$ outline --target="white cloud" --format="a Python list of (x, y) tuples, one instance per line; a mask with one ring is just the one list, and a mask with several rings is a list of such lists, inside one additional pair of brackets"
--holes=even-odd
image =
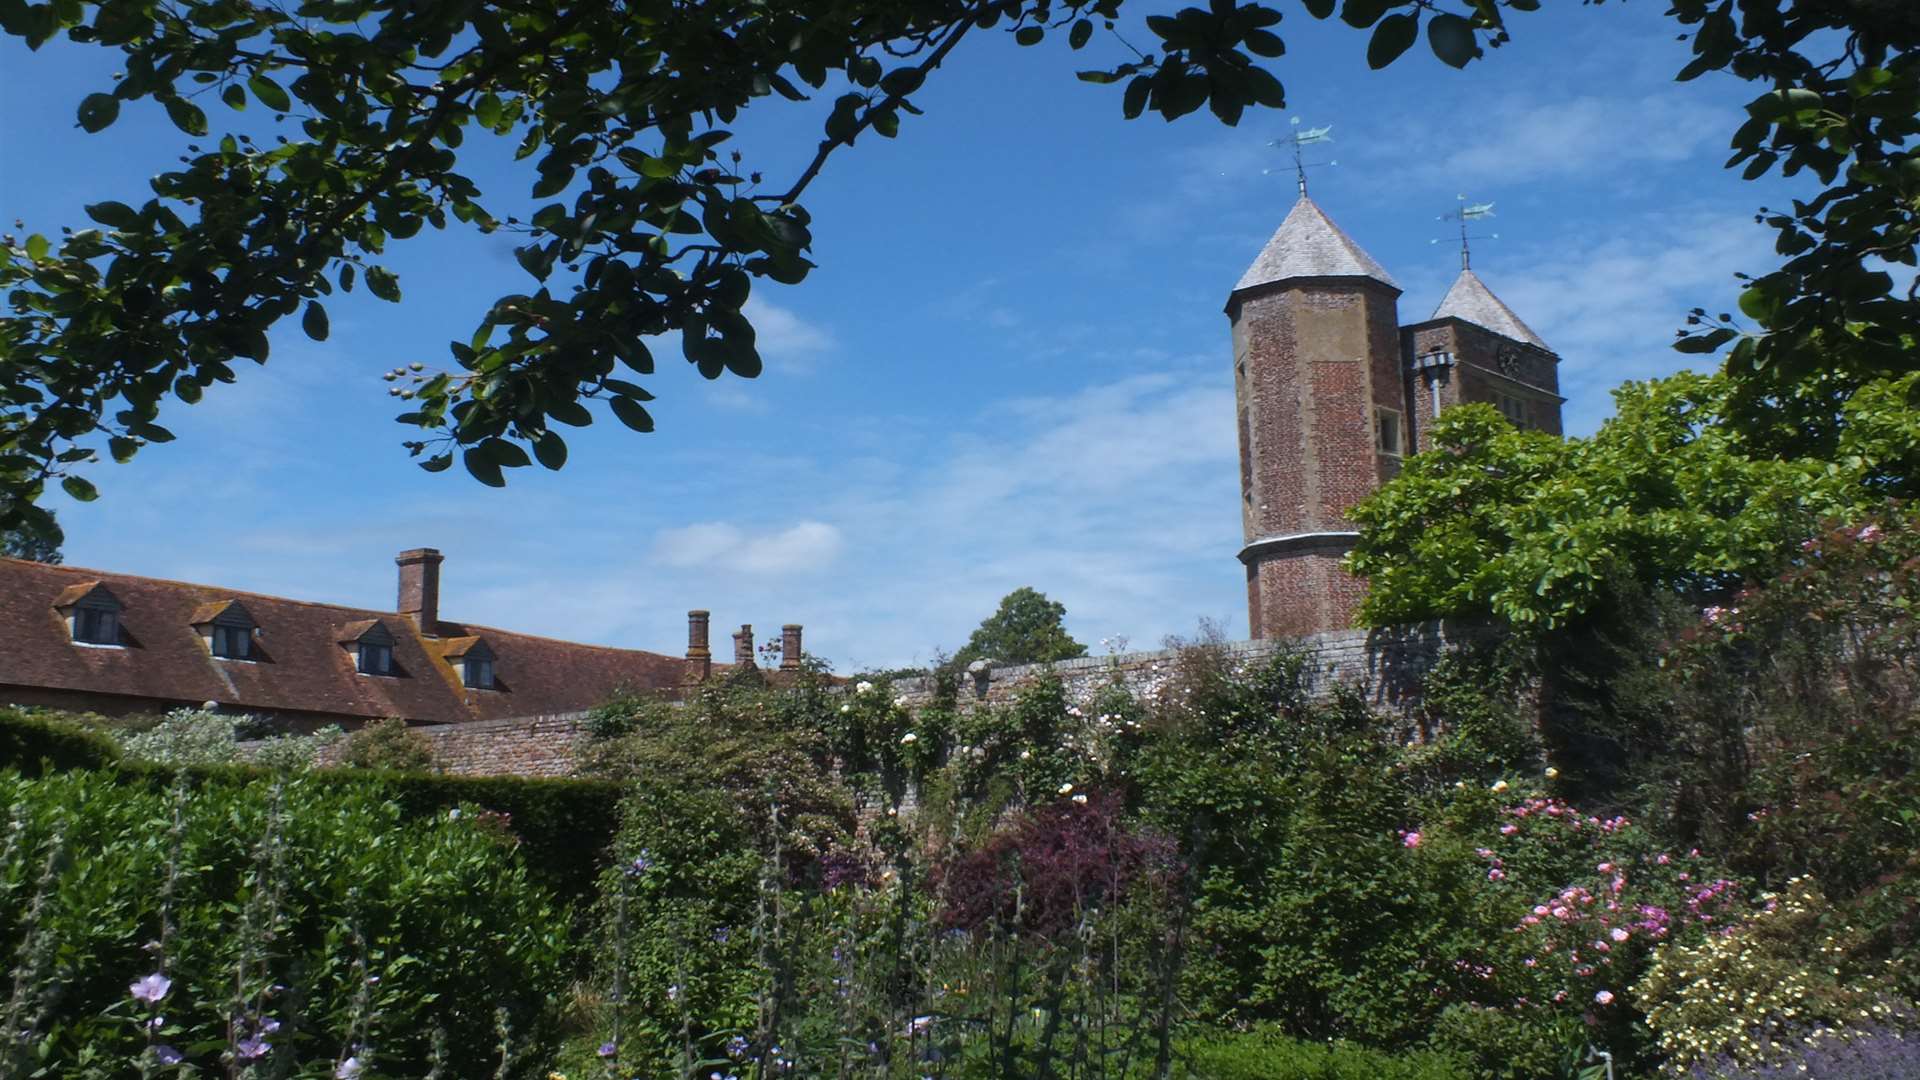
[(1536, 103), (1509, 102), (1472, 119), (1473, 139), (1462, 143), (1448, 126), (1427, 128), (1427, 147), (1456, 147), (1436, 160), (1435, 170), (1464, 182), (1497, 180), (1504, 184), (1585, 173), (1605, 161), (1611, 171), (1630, 163), (1673, 163), (1693, 158), (1710, 144), (1724, 140), (1727, 121), (1723, 110), (1666, 92), (1635, 98), (1588, 95)]
[(736, 570), (758, 575), (803, 574), (820, 570), (832, 563), (843, 547), (843, 538), (836, 526), (816, 521), (802, 521), (784, 529), (756, 534), (726, 522), (707, 522), (660, 530), (655, 542), (654, 557), (668, 567), (693, 569)]
[(820, 356), (836, 348), (836, 342), (827, 330), (810, 322), (794, 311), (754, 296), (748, 300), (743, 312), (754, 327), (759, 350), (768, 364), (790, 374), (806, 374), (811, 372)]

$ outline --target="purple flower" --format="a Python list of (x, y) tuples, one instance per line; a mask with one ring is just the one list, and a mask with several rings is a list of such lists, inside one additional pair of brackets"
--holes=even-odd
[(168, 977), (159, 973), (152, 973), (130, 984), (130, 992), (133, 998), (149, 1005), (158, 1003), (169, 993), (172, 983)]
[(726, 1052), (730, 1058), (739, 1059), (745, 1056), (749, 1048), (748, 1040), (744, 1036), (736, 1034), (726, 1042)]
[(184, 1055), (178, 1050), (166, 1044), (157, 1044), (152, 1049), (158, 1061), (163, 1065), (175, 1065), (181, 1063), (184, 1059)]
[(256, 1025), (258, 1033), (262, 1035), (269, 1035), (278, 1031), (281, 1026), (280, 1022), (271, 1018), (264, 1018), (257, 1021)]
[(256, 1034), (242, 1040), (234, 1046), (235, 1055), (241, 1060), (246, 1061), (256, 1060), (266, 1055), (271, 1048), (270, 1044)]
[(617, 1045), (612, 1041), (607, 1041), (600, 1046), (597, 1051), (598, 1056), (605, 1058), (612, 1058), (617, 1052)]
[(631, 877), (637, 877), (646, 873), (653, 868), (654, 863), (649, 851), (644, 849), (631, 862), (625, 869), (625, 873)]

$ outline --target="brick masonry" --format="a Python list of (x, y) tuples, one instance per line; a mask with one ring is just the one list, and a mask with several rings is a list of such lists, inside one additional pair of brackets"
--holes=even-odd
[[(1312, 686), (1324, 693), (1340, 682), (1359, 687), (1368, 701), (1388, 716), (1406, 719), (1416, 707), (1422, 677), (1448, 649), (1485, 637), (1480, 628), (1433, 623), (1381, 630), (1330, 631), (1293, 641), (1255, 640), (1219, 645), (1232, 662), (1250, 665), (1292, 648), (1307, 653)], [(572, 776), (577, 752), (588, 738), (586, 712), (430, 726), (413, 729), (432, 741), (437, 762), (450, 775)], [(982, 677), (964, 676), (960, 697), (963, 707), (1005, 703), (1037, 679), (1050, 674), (1061, 679), (1072, 697), (1083, 699), (1117, 679), (1137, 693), (1150, 693), (1175, 672), (1180, 651), (1165, 649), (1084, 658), (1050, 664), (991, 668)], [(923, 706), (934, 698), (932, 678), (897, 680), (893, 690), (912, 707)]]

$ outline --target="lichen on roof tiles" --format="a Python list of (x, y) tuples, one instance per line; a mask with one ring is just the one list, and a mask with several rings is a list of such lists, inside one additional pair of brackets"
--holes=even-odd
[(1457, 318), (1511, 339), (1552, 352), (1551, 348), (1504, 303), (1496, 297), (1471, 269), (1463, 269), (1433, 314), (1432, 318)]
[(1311, 199), (1303, 195), (1234, 288), (1234, 292), (1297, 278), (1355, 277), (1373, 280), (1398, 290), (1398, 285), (1387, 271), (1335, 224)]

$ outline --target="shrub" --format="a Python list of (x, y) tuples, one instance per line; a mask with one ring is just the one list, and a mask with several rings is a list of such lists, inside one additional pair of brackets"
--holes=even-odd
[(1779, 1061), (1772, 1054), (1793, 1045), (1794, 1036), (1814, 1028), (1839, 1029), (1884, 1024), (1912, 1017), (1898, 1002), (1882, 965), (1863, 965), (1857, 955), (1859, 935), (1821, 925), (1833, 912), (1822, 893), (1808, 879), (1795, 879), (1783, 894), (1763, 898), (1763, 907), (1743, 923), (1693, 942), (1679, 942), (1663, 947), (1635, 991), (1672, 1064), (1682, 1068), (1716, 1056), (1745, 1066)]
[(249, 714), (223, 714), (208, 710), (180, 708), (168, 712), (156, 724), (123, 736), (121, 742), (127, 758), (161, 765), (178, 766), (219, 765), (247, 761), (272, 769), (298, 769), (314, 767), (325, 748), (341, 736), (338, 726), (329, 726), (309, 735), (274, 734), (266, 721)]
[(435, 767), (435, 755), (432, 741), (397, 718), (386, 718), (373, 721), (348, 735), (339, 755), (339, 763), (354, 767), (395, 771), (425, 771)]
[[(181, 775), (166, 789), (126, 783), (107, 773), (72, 771), (36, 780), (0, 773), (0, 802), (13, 808), (0, 868), (0, 951), (18, 961), (5, 1019), (23, 1037), (0, 1048), (0, 1073), (27, 1076), (33, 1062), (70, 1062), (81, 1074), (143, 1075), (164, 1042), (202, 1072), (222, 1072), (221, 1054), (271, 1047), (262, 1060), (274, 1075), (326, 1073), (350, 1054), (385, 1075), (462, 1075), (517, 1075), (529, 1060), (545, 1060), (556, 1037), (550, 1002), (562, 988), (565, 922), (509, 849), (465, 815), (410, 821), (373, 786), (337, 785), (314, 773), (265, 780)], [(504, 1018), (513, 1063), (502, 1066), (497, 1015)], [(152, 1006), (129, 997), (130, 983), (160, 975), (142, 986)]]
[(1198, 1080), (1467, 1080), (1472, 1075), (1458, 1059), (1442, 1053), (1416, 1051), (1397, 1056), (1350, 1044), (1302, 1042), (1268, 1028), (1251, 1033), (1201, 1035), (1182, 1041), (1183, 1072), (1174, 1074)]
[(78, 768), (99, 768), (115, 762), (122, 754), (113, 738), (77, 724), (49, 716), (30, 716), (18, 711), (0, 709), (0, 769), (15, 769), (30, 777), (39, 775), (44, 771), (59, 771)]

